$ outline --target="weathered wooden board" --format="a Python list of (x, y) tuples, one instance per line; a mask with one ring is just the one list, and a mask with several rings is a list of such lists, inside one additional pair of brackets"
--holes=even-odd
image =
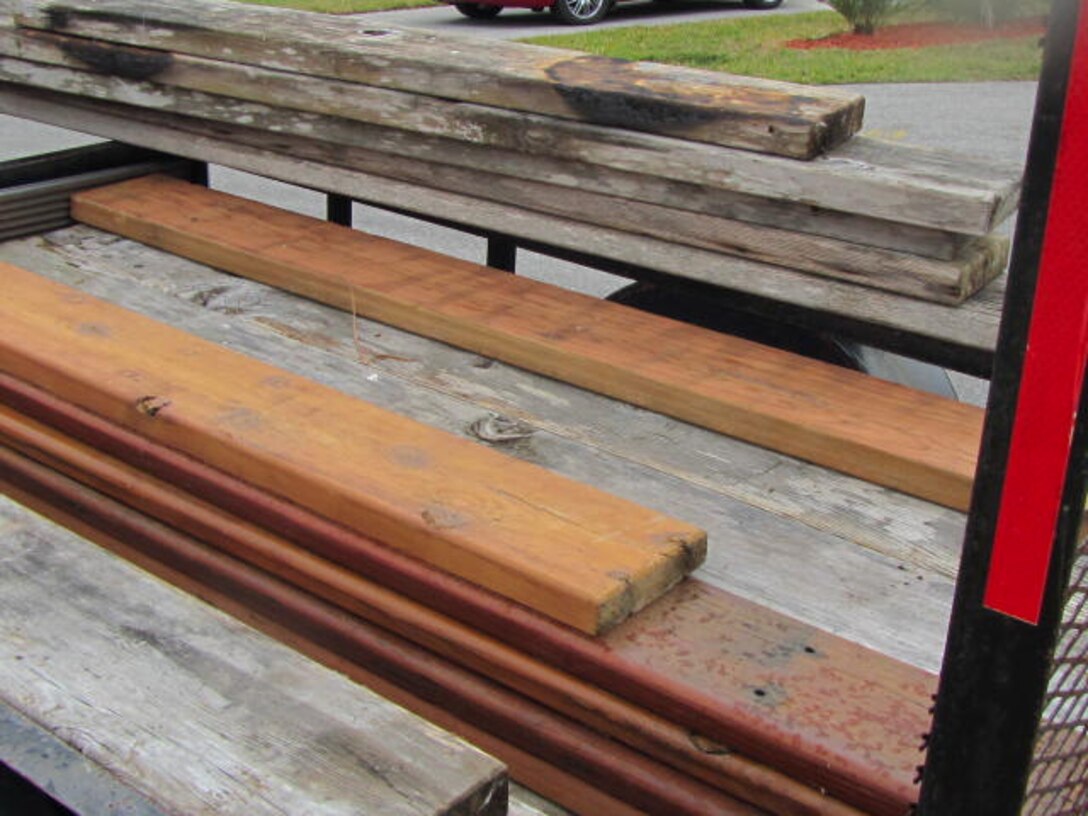
[[(6, 306), (23, 317), (7, 323), (2, 367), (10, 373), (37, 382), (126, 425), (345, 524), (367, 530), (382, 541), (584, 631), (595, 633), (608, 629), (673, 586), (704, 559), (706, 536), (694, 527), (402, 418), (52, 283), (13, 267), (2, 267)], [(59, 355), (66, 362), (55, 369), (49, 360)]]
[(72, 213), (77, 219), (235, 273), (460, 346), (935, 501), (961, 508), (968, 502), (981, 425), (981, 411), (804, 358), (443, 256), (163, 177), (148, 178), (76, 195)]
[[(599, 792), (595, 788), (453, 716), (440, 706), (429, 703), (297, 636), (280, 624), (247, 611), (236, 600), (205, 590), (203, 594), (181, 574), (166, 567), (143, 562), (143, 569), (203, 599), (328, 667), (434, 723), (443, 722), (442, 726), (495, 756), (502, 756), (512, 775), (555, 798), (553, 803), (516, 783), (510, 785), (508, 813), (512, 816), (572, 816), (556, 802), (561, 801), (578, 812), (641, 816), (637, 810)], [(91, 758), (53, 736), (44, 725), (30, 721), (0, 703), (0, 758), (27, 778), (40, 784), (79, 813), (96, 814), (109, 812), (131, 816), (164, 816), (163, 811), (96, 764)], [(41, 513), (56, 517), (61, 523), (119, 552), (125, 545), (90, 530), (70, 513), (24, 495), (25, 500)], [(63, 543), (75, 538), (65, 531), (48, 529), (49, 537), (59, 536)], [(135, 562), (131, 549), (124, 554)], [(99, 556), (112, 557), (108, 552), (99, 551)]]
[[(526, 180), (536, 177), (584, 191), (589, 178), (600, 193), (767, 226), (779, 227), (951, 261), (962, 253), (966, 235), (816, 208), (810, 205), (739, 193), (614, 169), (606, 174), (588, 164), (571, 161), (571, 144), (591, 143), (592, 129), (573, 129), (550, 135), (542, 130), (555, 124), (543, 117), (332, 80), (176, 54), (168, 69), (154, 78), (157, 84), (215, 94), (236, 100), (265, 103), (277, 108), (321, 114), (487, 146), (486, 156), (471, 152), (462, 157), (452, 153), (451, 160), (476, 161), (465, 166), (491, 174), (498, 171)], [(85, 69), (89, 66), (69, 52), (83, 40), (32, 30), (0, 30), (0, 53), (32, 61)], [(431, 153), (443, 142), (421, 141), (417, 147), (391, 141), (384, 128), (367, 128), (356, 144), (376, 146), (389, 142), (403, 159), (416, 152), (421, 156)], [(487, 183), (478, 183), (481, 192), (487, 191)]]
[(4, 704), (39, 724), (168, 812), (250, 814), (496, 814), (505, 813), (506, 776), (500, 763), (372, 693), (129, 566), (0, 497), (0, 596), (4, 612), (0, 619), (0, 696)]
[[(690, 775), (769, 810), (794, 816), (857, 816), (855, 809), (737, 753), (715, 748), (712, 740), (691, 740), (690, 731), (529, 655), (404, 597), (270, 533), (185, 494), (139, 471), (5, 408), (0, 408), (0, 441), (28, 457), (285, 580), (471, 670), (480, 673)], [(824, 733), (850, 734), (857, 752), (884, 769), (896, 768), (895, 748), (900, 751), (898, 775), (908, 778), (914, 762), (912, 732), (924, 727), (923, 711), (928, 697), (922, 688), (912, 703), (909, 695), (911, 671), (873, 653), (854, 649), (776, 614), (707, 588), (700, 596), (699, 615), (717, 617), (725, 632), (744, 632), (725, 640), (714, 630), (693, 627), (694, 617), (672, 616), (683, 624), (671, 630), (688, 654), (704, 654), (728, 671), (719, 671), (714, 696), (722, 708), (748, 704), (752, 688), (765, 688), (771, 675), (778, 687), (790, 689), (791, 704), (763, 708), (769, 732), (781, 726), (780, 720), (791, 720), (793, 748), (808, 751), (825, 740)], [(844, 692), (846, 677), (864, 678), (864, 686), (841, 696), (852, 702), (841, 709), (825, 708), (813, 719), (802, 700)], [(894, 733), (905, 732), (905, 739), (889, 736), (866, 742), (859, 723), (887, 724), (888, 707), (914, 713), (889, 728)], [(915, 683), (928, 686), (928, 677), (913, 671)], [(783, 651), (794, 650), (797, 660), (785, 661)], [(771, 668), (765, 656), (780, 651)], [(820, 661), (804, 660), (818, 652)]]
[[(484, 442), (500, 450), (657, 509), (690, 518), (712, 532), (707, 561), (696, 573), (703, 581), (933, 671), (938, 665), (963, 530), (962, 514), (817, 467), (433, 341), (341, 312), (82, 225), (49, 236), (0, 244), (0, 257), (94, 294), (428, 424)], [(512, 423), (515, 433), (495, 434)]]
[(181, 584), (203, 598), (205, 591), (230, 597), (243, 611), (280, 622), (301, 641), (309, 642), (364, 665), (373, 673), (462, 717), (471, 716), (481, 728), (532, 753), (560, 770), (601, 786), (605, 792), (648, 811), (700, 816), (708, 812), (731, 816), (765, 816), (760, 811), (632, 751), (491, 682), (488, 678), (445, 662), (397, 636), (350, 615), (271, 576), (136, 513), (124, 506), (1, 448), (0, 457), (9, 464), (15, 496), (29, 497), (31, 507), (58, 508), (65, 525), (76, 515), (77, 529), (159, 575), (161, 566), (185, 578)]
[(179, 155), (209, 161), (307, 187), (316, 187), (359, 199), (506, 234), (524, 240), (686, 278), (693, 278), (771, 304), (771, 313), (781, 319), (784, 304), (801, 322), (982, 376), (989, 374), (1005, 288), (1002, 277), (985, 288), (980, 294), (957, 307), (941, 305), (763, 264), (726, 258), (720, 254), (560, 218), (344, 168), (335, 163), (335, 153), (319, 142), (281, 135), (271, 142), (267, 133), (246, 127), (211, 123), (140, 108), (0, 83), (0, 111), (149, 146)]
[[(348, 133), (367, 134), (364, 142), (384, 151), (430, 159), (445, 164), (479, 164), (512, 175), (531, 173), (540, 181), (548, 178), (537, 168), (560, 163), (559, 177), (575, 175), (588, 185), (594, 177), (620, 171), (741, 194), (958, 233), (985, 236), (1015, 208), (1019, 189), (1019, 168), (985, 167), (974, 172), (978, 162), (929, 151), (857, 138), (822, 159), (806, 162), (675, 140), (665, 137), (537, 118), (502, 130), (489, 125), (459, 128), (475, 138), (446, 138), (353, 121)], [(134, 79), (4, 57), (0, 62), (0, 77), (7, 81), (203, 118), (328, 139), (321, 131), (334, 130), (340, 118), (298, 111)], [(53, 53), (41, 43), (22, 43), (10, 31), (5, 37), (7, 51), (16, 53), (22, 48)], [(884, 170), (880, 157), (883, 152), (913, 154), (889, 158), (890, 169)]]
[[(655, 204), (654, 177), (632, 178), (621, 170), (606, 174), (604, 188), (626, 187), (627, 199), (593, 190), (603, 187), (589, 180), (595, 173), (592, 167), (582, 173), (563, 158), (527, 162), (511, 149), (455, 149), (446, 139), (419, 139), (406, 130), (427, 130), (433, 121), (444, 126), (429, 128), (443, 135), (492, 132), (485, 124), (454, 123), (441, 111), (418, 111), (418, 104), (403, 103), (416, 117), (400, 129), (361, 127), (343, 118), (297, 114), (297, 109), (360, 117), (384, 125), (397, 124), (382, 107), (365, 98), (323, 104), (322, 87), (301, 88), (291, 75), (250, 76), (255, 69), (191, 59), (175, 60), (169, 72), (170, 84), (212, 92), (219, 95), (185, 94), (169, 108), (218, 121), (244, 122), (275, 133), (320, 136), (335, 163), (395, 178), (628, 232), (681, 243), (733, 256), (846, 280), (941, 302), (960, 303), (1005, 269), (1008, 240), (992, 237), (970, 241), (959, 235), (957, 250), (944, 260), (870, 246), (870, 237), (853, 234), (868, 226), (878, 241), (883, 236), (904, 237), (899, 225), (865, 218), (866, 224), (851, 223), (849, 215), (829, 220), (832, 228), (848, 226), (853, 241), (798, 232), (795, 221), (824, 223), (808, 209), (787, 210), (773, 206), (753, 207), (748, 196), (726, 204), (726, 213), (693, 212), (688, 196), (657, 180), (671, 206)], [(43, 41), (43, 34), (22, 35), (10, 50), (39, 61), (77, 63), (62, 45)], [(233, 101), (245, 97), (244, 88), (254, 88), (254, 96), (276, 103), (257, 113)], [(79, 83), (86, 93), (116, 98), (98, 86), (117, 83), (90, 74)], [(933, 233), (947, 238), (926, 251), (930, 255), (949, 249), (953, 233)], [(531, 144), (555, 145), (563, 139), (530, 139)], [(510, 126), (522, 141), (527, 128)], [(754, 212), (763, 224), (743, 220)], [(735, 209), (740, 218), (721, 216)], [(342, 91), (354, 98), (352, 85)]]
[[(197, 0), (180, 9), (169, 2), (24, 3), (16, 18), (20, 24), (126, 43), (225, 59), (441, 97), (637, 130), (643, 130), (807, 159), (845, 140), (860, 128), (864, 102), (859, 96), (838, 91), (647, 63), (635, 63), (557, 49), (496, 41), (482, 51), (475, 41), (399, 28), (361, 28), (355, 20), (269, 8), (237, 7), (225, 2)], [(168, 53), (151, 60), (127, 59), (124, 50), (88, 44), (80, 53), (86, 59), (120, 72), (151, 76), (169, 65)]]

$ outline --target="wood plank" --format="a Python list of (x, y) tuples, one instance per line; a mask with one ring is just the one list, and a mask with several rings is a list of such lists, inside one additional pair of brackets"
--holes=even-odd
[[(66, 509), (14, 488), (9, 482), (2, 487), (26, 507), (17, 505), (0, 495), (0, 504), (21, 515), (28, 514), (27, 507), (76, 533), (74, 537), (59, 528), (46, 530), (49, 537), (62, 543), (97, 550), (87, 542), (92, 541), (108, 551), (97, 551), (100, 556), (112, 557), (109, 551), (141, 566), (140, 577), (155, 576), (224, 611), (237, 619), (376, 693), (479, 747), (506, 764), (512, 777), (579, 813), (607, 813), (619, 816), (641, 816), (642, 812), (602, 793), (591, 785), (455, 716), (441, 706), (425, 701), (365, 669), (295, 634), (282, 623), (253, 613), (236, 599), (200, 586), (177, 570), (139, 556), (137, 551), (115, 538), (93, 529)], [(548, 816), (570, 816), (563, 808), (541, 806), (539, 797), (515, 783), (509, 790), (509, 814), (524, 814), (523, 804), (528, 803), (534, 816), (539, 808)], [(131, 805), (124, 816), (160, 816), (138, 810), (140, 797), (135, 794), (131, 797), (113, 796), (109, 804)], [(83, 764), (90, 764), (84, 755), (72, 750)], [(108, 794), (121, 783), (115, 782), (104, 792)], [(49, 525), (47, 521), (33, 518), (34, 522)]]
[[(980, 236), (989, 234), (1015, 207), (1019, 190), (1019, 168), (1002, 167), (972, 176), (954, 170), (954, 157), (871, 140), (865, 149), (805, 162), (677, 140), (661, 136), (601, 128), (540, 118), (527, 120), (502, 129), (493, 125), (459, 128), (482, 143), (414, 134), (404, 130), (352, 123), (370, 134), (368, 139), (387, 151), (419, 156), (425, 149), (441, 163), (469, 162), (475, 157), (492, 155), (490, 167), (496, 166), (494, 150), (506, 151), (498, 164), (509, 174), (520, 172), (518, 167), (557, 161), (566, 165), (560, 176), (575, 172), (587, 182), (602, 172), (622, 171), (767, 199), (782, 199), (793, 203), (935, 229)], [(248, 124), (276, 118), (276, 111), (261, 103), (251, 103), (126, 77), (99, 74), (5, 57), (0, 63), (3, 80), (142, 106)], [(296, 130), (321, 119), (319, 113), (282, 113)], [(907, 154), (897, 157), (886, 170), (879, 157), (884, 153)], [(17, 53), (20, 47), (17, 40), (6, 49)]]
[[(62, 532), (0, 498), (1, 537), (0, 588), (4, 611), (0, 626), (0, 697), (3, 703), (47, 730), (168, 812), (243, 814), (344, 814), (366, 812), (397, 814), (504, 814), (506, 777), (500, 764), (474, 748), (282, 646)], [(426, 765), (405, 760), (426, 755)]]
[[(195, 0), (182, 13), (169, 2), (28, 3), (15, 15), (20, 24), (141, 45), (186, 51), (366, 84), (636, 130), (643, 130), (807, 159), (849, 138), (860, 128), (864, 102), (860, 97), (839, 91), (650, 63), (634, 63), (558, 49), (497, 41), (482, 53), (475, 41), (392, 27), (361, 29), (354, 20), (270, 8), (238, 7), (213, 0)], [(170, 59), (128, 61), (128, 68), (148, 77), (164, 67)], [(85, 59), (118, 65), (113, 50), (82, 50)]]
[(961, 509), (968, 502), (981, 424), (981, 411), (793, 355), (506, 274), (163, 177), (148, 178), (76, 195), (72, 212), (77, 219), (370, 318), (380, 320), (879, 483)]
[(649, 812), (665, 812), (685, 816), (701, 816), (708, 812), (731, 816), (766, 816), (761, 811), (675, 772), (495, 684), (485, 677), (445, 663), (402, 639), (345, 613), (268, 575), (145, 518), (123, 506), (0, 448), (17, 494), (29, 493), (32, 506), (61, 507), (64, 520), (75, 514), (91, 538), (108, 546), (156, 574), (165, 566), (169, 579), (180, 573), (183, 586), (201, 597), (230, 597), (231, 607), (280, 623), (297, 638), (359, 663), (381, 678), (446, 709), (458, 717), (471, 717), (481, 728), (524, 749), (558, 769), (600, 786), (609, 794)]
[[(735, 752), (711, 747), (712, 740), (692, 740), (689, 730), (628, 703), (617, 696), (427, 608), (270, 533), (190, 496), (150, 476), (5, 408), (0, 408), (0, 437), (4, 445), (91, 488), (266, 571), (472, 671), (480, 673), (683, 772), (773, 812), (801, 816), (858, 816), (857, 810)], [(844, 654), (813, 631), (802, 636), (808, 649), (821, 649), (820, 674), (830, 683), (827, 694), (842, 686), (842, 673), (864, 672), (870, 682), (876, 681), (885, 660), (871, 654), (866, 666), (829, 667)], [(763, 660), (754, 652), (746, 665), (743, 660), (717, 694), (723, 707), (736, 704), (737, 688), (759, 687), (765, 681)], [(880, 692), (863, 699), (852, 693), (854, 705), (839, 724), (836, 711), (825, 710), (812, 726), (857, 734), (867, 706), (876, 702), (886, 688), (879, 686)], [(743, 610), (747, 632), (794, 629), (795, 623), (746, 605)], [(790, 674), (791, 691), (798, 699), (819, 689), (819, 679), (800, 680), (798, 667), (787, 668), (780, 660), (775, 673), (780, 686)], [(731, 600), (723, 595), (706, 595), (704, 600), (724, 618)], [(900, 773), (907, 774), (914, 755), (910, 754)], [(887, 724), (883, 709), (871, 719)], [(791, 718), (805, 719), (803, 709), (790, 713)], [(804, 628), (797, 628), (787, 639), (791, 643)], [(901, 706), (910, 707), (909, 701), (895, 697)], [(738, 644), (730, 650), (738, 654), (745, 647)], [(721, 662), (730, 660), (719, 648)], [(768, 711), (768, 725), (776, 715)], [(881, 752), (868, 745), (874, 756)]]
[[(22, 313), (8, 324), (3, 367), (9, 373), (37, 383), (130, 427), (349, 526), (369, 531), (381, 541), (589, 633), (606, 630), (672, 587), (705, 558), (706, 535), (694, 527), (410, 421), (52, 283), (12, 266), (1, 268), (7, 298), (2, 310)], [(58, 367), (49, 362), (57, 353), (66, 360)]]
[[(768, 226), (789, 225), (789, 229), (951, 261), (962, 253), (965, 236), (943, 230), (928, 229), (747, 194), (740, 194), (691, 183), (673, 182), (658, 176), (614, 170), (605, 177), (590, 165), (572, 161), (571, 143), (582, 144), (596, 131), (583, 129), (551, 135), (539, 130), (554, 125), (548, 118), (323, 78), (175, 54), (168, 69), (154, 77), (157, 84), (270, 105), (275, 108), (321, 114), (489, 147), (485, 154), (469, 152), (461, 161), (476, 159), (470, 166), (480, 172), (502, 172), (523, 179), (549, 180), (572, 189), (584, 189), (590, 176), (599, 193)], [(87, 69), (87, 64), (71, 54), (86, 41), (36, 30), (0, 30), (0, 53), (35, 62)], [(390, 140), (387, 128), (367, 128), (356, 145), (377, 145)], [(401, 160), (414, 150), (403, 143), (396, 149)], [(414, 151), (435, 150), (433, 139), (415, 147)], [(156, 52), (143, 51), (149, 60)], [(476, 185), (485, 192), (487, 183)], [(976, 170), (985, 176), (987, 167)]]
[(514, 236), (524, 243), (596, 258), (608, 268), (648, 270), (682, 278), (691, 278), (732, 291), (734, 298), (778, 319), (786, 319), (981, 376), (989, 376), (1004, 292), (1003, 277), (984, 288), (980, 294), (955, 308), (757, 263), (723, 258), (720, 254), (576, 222), (336, 166), (334, 152), (314, 141), (281, 135), (272, 144), (262, 130), (206, 122), (140, 108), (0, 83), (0, 111), (123, 140), (309, 187), (340, 193), (364, 201)]
[(0, 245), (1, 258), (106, 299), (433, 426), (481, 440), (489, 435), (473, 433), (498, 412), (519, 423), (524, 438), (485, 442), (495, 448), (659, 510), (689, 518), (711, 532), (708, 559), (695, 575), (705, 583), (933, 671), (938, 670), (963, 528), (963, 514), (747, 444), (363, 318), (355, 318), (330, 308), (82, 225), (43, 237)]
[[(559, 159), (513, 177), (503, 170), (523, 164), (519, 156), (507, 150), (462, 151), (445, 164), (446, 140), (428, 139), (417, 145), (410, 133), (386, 127), (366, 128), (337, 117), (297, 115), (291, 105), (310, 110), (363, 111), (375, 122), (388, 120), (383, 108), (344, 90), (352, 98), (338, 107), (320, 104), (322, 88), (295, 88), (294, 77), (283, 78), (249, 75), (254, 69), (231, 66), (226, 76), (219, 76), (220, 64), (201, 61), (195, 67), (176, 59), (170, 72), (171, 82), (220, 93), (215, 97), (191, 93), (168, 105), (172, 110), (204, 116), (218, 121), (247, 122), (276, 133), (321, 136), (338, 164), (456, 192), (623, 231), (676, 242), (750, 260), (841, 279), (941, 302), (960, 303), (1005, 269), (1009, 241), (995, 236), (963, 243), (952, 258), (941, 260), (868, 246), (867, 242), (846, 241), (794, 231), (792, 213), (778, 213), (788, 220), (769, 226), (593, 192), (596, 186), (566, 160)], [(72, 61), (63, 44), (47, 43), (39, 36), (20, 39), (16, 49), (39, 60)], [(117, 98), (115, 83), (92, 74), (72, 79), (84, 93)], [(257, 113), (226, 100), (245, 96), (240, 88), (259, 88), (262, 99), (276, 100), (276, 106)], [(448, 121), (438, 112), (419, 110), (417, 105), (410, 108), (423, 124)], [(496, 130), (486, 124), (449, 125), (458, 132), (489, 133)], [(899, 231), (886, 224), (877, 234)], [(553, 146), (557, 139), (539, 140)]]

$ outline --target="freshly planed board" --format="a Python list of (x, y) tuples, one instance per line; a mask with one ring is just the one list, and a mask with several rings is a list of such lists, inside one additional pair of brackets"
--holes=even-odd
[(570, 51), (496, 41), (481, 49), (477, 41), (395, 27), (369, 28), (354, 18), (311, 14), (283, 9), (238, 6), (221, 0), (194, 0), (182, 6), (162, 0), (89, 0), (85, 2), (47, 2), (24, 2), (14, 16), (18, 24), (112, 42), (161, 49), (158, 59), (126, 59), (126, 52), (88, 44), (87, 57), (145, 79), (168, 66), (173, 51), (491, 106), (525, 111), (808, 159), (850, 138), (860, 127), (865, 103), (860, 96), (833, 90), (649, 63), (636, 63)]
[[(777, 227), (650, 203), (638, 199), (644, 191), (624, 173), (607, 173), (604, 186), (637, 198), (625, 198), (593, 191), (603, 186), (589, 181), (590, 175), (557, 158), (527, 160), (508, 150), (461, 146), (444, 139), (317, 114), (299, 114), (296, 110), (239, 105), (227, 96), (172, 89), (155, 103), (156, 107), (212, 120), (259, 127), (281, 138), (288, 133), (326, 142), (337, 163), (395, 178), (516, 206), (526, 210), (577, 218), (586, 223), (677, 242), (727, 255), (845, 280), (939, 302), (960, 303), (1004, 270), (1009, 242), (996, 236), (963, 242), (953, 257), (942, 260), (799, 231), (793, 229), (793, 214), (779, 212)], [(13, 76), (94, 97), (116, 100), (134, 98), (120, 87), (126, 82), (93, 73), (79, 72), (5, 60), (0, 61), (0, 75)], [(252, 86), (276, 97), (275, 85), (248, 76)], [(18, 50), (43, 51), (40, 35)], [(317, 91), (300, 94), (294, 105), (321, 98)], [(63, 58), (63, 49), (55, 46), (40, 58)], [(213, 90), (227, 90), (212, 83), (190, 82)], [(738, 203), (734, 208), (749, 216), (750, 208)], [(672, 203), (685, 196), (669, 190)], [(425, 114), (422, 121), (446, 121)], [(360, 111), (372, 110), (359, 99)], [(229, 86), (247, 87), (244, 81)]]
[(359, 529), (407, 553), (591, 634), (607, 630), (672, 587), (705, 558), (706, 534), (686, 524), (382, 410), (7, 265), (0, 265), (5, 295), (0, 310), (5, 327), (0, 368), (60, 394), (122, 424), (279, 495), (287, 496), (338, 523)]
[[(497, 761), (382, 698), (149, 577), (0, 498), (0, 703), (44, 727), (152, 807), (128, 809), (115, 799), (79, 813), (214, 813), (226, 816), (279, 816), (289, 813), (335, 816), (364, 813), (394, 816), (499, 816), (506, 813), (506, 772)], [(69, 790), (50, 779), (49, 791), (75, 808), (73, 798), (93, 784), (89, 775), (78, 775)], [(70, 770), (65, 762), (55, 772), (61, 778)], [(0, 466), (0, 482), (11, 472)]]
[(149, 178), (79, 194), (73, 198), (74, 218), (198, 261), (566, 381), (955, 508), (967, 507), (981, 430), (981, 410), (766, 347), (313, 219), (164, 177)]
[[(469, 106), (446, 106), (423, 99), (415, 103), (412, 113), (383, 111), (377, 127), (374, 114), (352, 113), (352, 127), (385, 139), (384, 150), (454, 164), (471, 162), (473, 155), (492, 156), (487, 166), (515, 176), (530, 174), (539, 179), (544, 165), (560, 176), (577, 176), (583, 183), (610, 184), (615, 171), (649, 177), (651, 190), (657, 178), (714, 190), (889, 221), (937, 231), (979, 236), (988, 234), (1015, 209), (1019, 190), (1019, 169), (960, 156), (857, 137), (823, 157), (807, 162), (680, 140), (664, 136)], [(0, 51), (6, 55), (2, 77), (7, 81), (150, 108), (250, 125), (272, 117), (265, 127), (274, 132), (284, 129), (284, 116), (307, 136), (306, 123), (343, 119), (353, 105), (351, 85), (331, 81), (317, 85), (303, 77), (256, 71), (246, 80), (213, 75), (236, 69), (187, 59), (163, 75), (150, 80), (127, 73), (109, 73), (85, 63), (58, 46), (56, 37), (31, 36), (18, 30), (0, 29)], [(236, 99), (228, 89), (242, 80), (273, 105)], [(222, 93), (205, 93), (188, 87), (218, 88)], [(497, 163), (492, 152), (501, 151), (502, 161)], [(291, 111), (291, 99), (303, 107)]]

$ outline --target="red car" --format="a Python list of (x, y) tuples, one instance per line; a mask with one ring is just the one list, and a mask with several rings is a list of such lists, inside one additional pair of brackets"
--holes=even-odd
[[(465, 16), (476, 19), (489, 19), (498, 15), (506, 7), (528, 8), (538, 12), (550, 7), (552, 13), (559, 21), (573, 25), (583, 25), (595, 23), (604, 17), (615, 3), (623, 0), (487, 0), (487, 2), (458, 2), (453, 5)], [(783, 0), (743, 0), (743, 6), (752, 9), (769, 9), (778, 7)]]

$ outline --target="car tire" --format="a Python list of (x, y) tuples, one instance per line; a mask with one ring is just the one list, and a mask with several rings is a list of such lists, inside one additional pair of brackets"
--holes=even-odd
[(553, 16), (563, 23), (570, 25), (587, 25), (595, 23), (603, 19), (611, 8), (612, 0), (556, 0), (551, 8)]
[(782, 0), (744, 0), (744, 6), (749, 9), (759, 10), (764, 9), (771, 9), (779, 7), (782, 3)]
[(474, 19), (491, 19), (497, 16), (502, 10), (501, 6), (478, 3), (459, 3), (454, 5), (458, 11), (465, 16)]

